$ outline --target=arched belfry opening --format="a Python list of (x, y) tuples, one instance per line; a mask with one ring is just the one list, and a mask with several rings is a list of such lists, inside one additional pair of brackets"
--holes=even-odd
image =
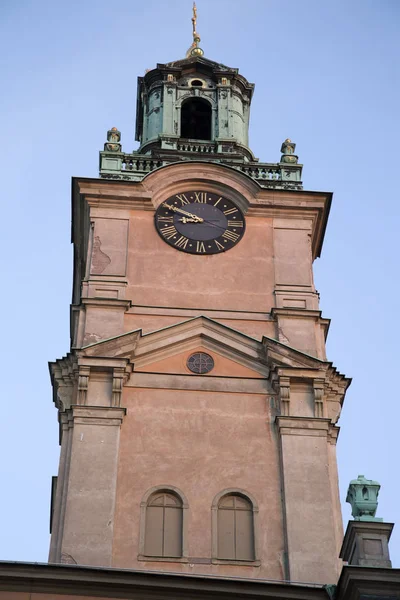
[(202, 99), (196, 98), (190, 98), (183, 103), (181, 109), (181, 138), (204, 140), (211, 140), (211, 119), (212, 111), (210, 103)]

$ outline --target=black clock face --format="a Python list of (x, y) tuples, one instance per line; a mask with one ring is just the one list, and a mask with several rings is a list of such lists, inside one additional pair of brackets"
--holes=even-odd
[(194, 254), (216, 254), (228, 250), (237, 244), (243, 236), (245, 229), (245, 223), (243, 214), (232, 201), (217, 194), (203, 191), (193, 191), (176, 194), (160, 204), (155, 214), (155, 222), (158, 233), (167, 243), (178, 250)]

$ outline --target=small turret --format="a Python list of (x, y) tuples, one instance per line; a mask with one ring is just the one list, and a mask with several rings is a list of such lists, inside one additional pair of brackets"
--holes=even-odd
[(383, 519), (375, 517), (378, 504), (378, 497), (380, 486), (378, 482), (371, 480), (367, 480), (363, 475), (359, 475), (357, 479), (351, 481), (347, 493), (346, 502), (350, 503), (352, 508), (352, 515), (355, 520), (366, 521), (383, 521)]
[(354, 521), (349, 521), (345, 534), (340, 554), (342, 559), (352, 566), (392, 568), (388, 544), (394, 525), (390, 523), (383, 522), (382, 518), (375, 517), (378, 504), (378, 495), (381, 485), (376, 481), (366, 479), (363, 475), (359, 475), (357, 479), (350, 481), (346, 501), (351, 504)]

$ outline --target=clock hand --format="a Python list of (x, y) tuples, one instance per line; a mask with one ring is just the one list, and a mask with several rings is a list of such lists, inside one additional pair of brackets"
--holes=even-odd
[(190, 223), (197, 223), (202, 222), (212, 224), (211, 222), (213, 221), (216, 222), (220, 220), (218, 219), (211, 220), (209, 221), (203, 221), (205, 220), (200, 221), (197, 217), (196, 219), (185, 217), (181, 217), (183, 218), (178, 219), (179, 221), (185, 223), (183, 224)]
[(166, 202), (162, 205), (172, 211), (177, 212), (191, 218), (195, 219), (195, 222), (202, 222), (205, 220), (204, 219), (196, 215), (179, 208), (172, 205), (168, 205)]
[(208, 220), (204, 220), (204, 224), (205, 223), (213, 227), (215, 227), (223, 230), (224, 232), (226, 229), (226, 227), (219, 225), (217, 225), (212, 222)]

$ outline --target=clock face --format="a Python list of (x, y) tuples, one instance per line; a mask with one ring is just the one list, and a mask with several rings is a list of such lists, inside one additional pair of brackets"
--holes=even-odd
[(245, 223), (243, 214), (237, 206), (230, 200), (217, 194), (203, 191), (193, 191), (176, 194), (160, 204), (155, 213), (155, 222), (158, 233), (167, 243), (178, 250), (194, 254), (216, 254), (228, 250), (237, 244), (243, 236), (245, 231)]

